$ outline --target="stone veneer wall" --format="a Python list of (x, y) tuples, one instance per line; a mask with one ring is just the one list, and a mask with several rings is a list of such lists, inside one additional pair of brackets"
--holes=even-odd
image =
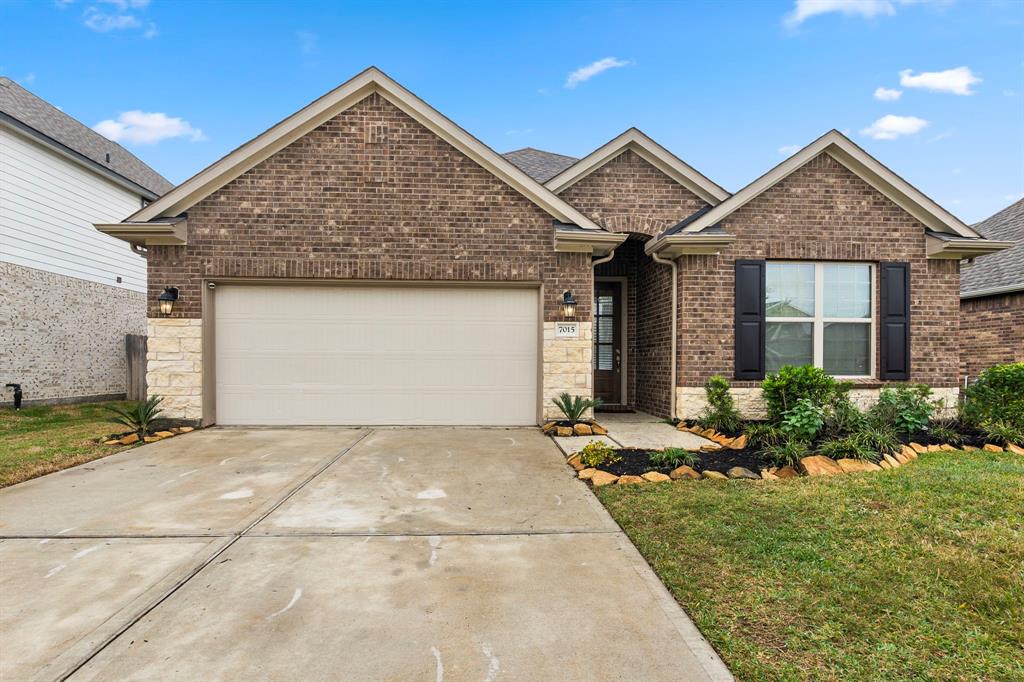
[(542, 414), (544, 418), (557, 418), (563, 415), (551, 400), (562, 392), (588, 397), (592, 396), (592, 322), (579, 322), (580, 333), (578, 338), (555, 338), (555, 322), (544, 321), (543, 343)]
[[(730, 392), (742, 417), (746, 419), (764, 420), (767, 416), (762, 389), (755, 387), (733, 387)], [(701, 412), (708, 404), (704, 388), (692, 387), (677, 387), (676, 416), (680, 419), (693, 419), (698, 417)], [(943, 401), (937, 415), (945, 418), (955, 416), (960, 388), (954, 387), (933, 388), (933, 399)], [(881, 388), (853, 388), (849, 393), (850, 400), (863, 412), (877, 402)]]
[(984, 370), (998, 364), (1024, 362), (1024, 291), (1006, 294), (962, 300), (960, 304), (960, 315), (961, 375), (973, 380)]
[(149, 334), (147, 350), (147, 376), (148, 392), (150, 396), (157, 395), (165, 397), (161, 405), (167, 418), (198, 420), (202, 418), (202, 321), (198, 319), (166, 318), (150, 318), (149, 323)]
[[(143, 293), (4, 262), (0, 262), (0, 390), (5, 383), (21, 383), (25, 402), (62, 402), (95, 397), (123, 397), (126, 390), (126, 365), (125, 334), (146, 334), (146, 301)], [(11, 403), (12, 395), (9, 389), (0, 393), (0, 402)]]

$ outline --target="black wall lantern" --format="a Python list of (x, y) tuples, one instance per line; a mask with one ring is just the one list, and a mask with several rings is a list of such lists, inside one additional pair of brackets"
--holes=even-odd
[(562, 308), (564, 317), (569, 318), (574, 318), (575, 316), (577, 302), (570, 291), (565, 291), (562, 298)]
[(158, 298), (159, 304), (159, 308), (161, 315), (166, 316), (170, 315), (173, 309), (174, 302), (178, 300), (179, 292), (178, 287), (165, 287), (163, 292)]

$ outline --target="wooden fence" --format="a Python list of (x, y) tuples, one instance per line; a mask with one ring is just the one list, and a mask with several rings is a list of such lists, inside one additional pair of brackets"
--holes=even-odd
[(147, 391), (146, 376), (147, 335), (126, 334), (125, 338), (127, 375), (126, 380), (126, 392), (128, 400), (145, 400)]

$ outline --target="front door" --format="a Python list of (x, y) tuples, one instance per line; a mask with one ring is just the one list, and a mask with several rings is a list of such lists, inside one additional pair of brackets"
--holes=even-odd
[(595, 284), (593, 336), (594, 395), (608, 405), (621, 403), (621, 355), (622, 351), (621, 336), (621, 297), (621, 282), (599, 282)]

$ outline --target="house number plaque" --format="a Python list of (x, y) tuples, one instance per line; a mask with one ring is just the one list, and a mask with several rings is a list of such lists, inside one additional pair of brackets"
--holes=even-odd
[(579, 329), (578, 322), (556, 322), (555, 329), (555, 334), (556, 338), (579, 338)]

